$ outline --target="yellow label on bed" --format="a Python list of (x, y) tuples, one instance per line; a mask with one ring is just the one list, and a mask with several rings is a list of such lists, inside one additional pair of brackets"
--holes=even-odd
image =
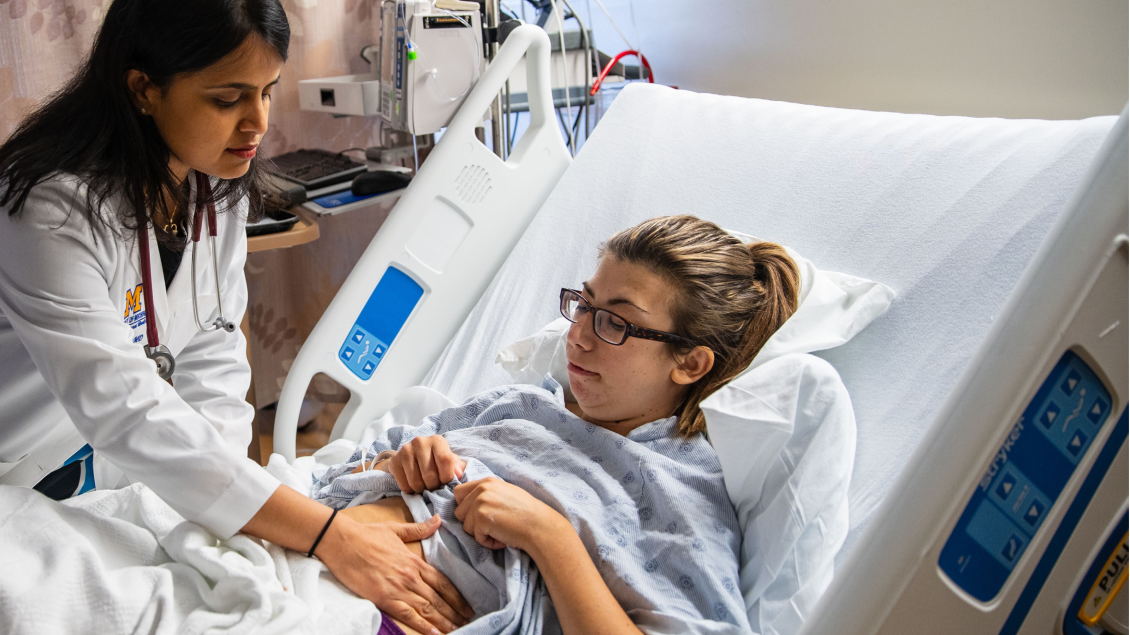
[(1126, 534), (1110, 556), (1093, 584), (1090, 592), (1080, 608), (1078, 615), (1080, 621), (1089, 626), (1095, 625), (1101, 619), (1120, 590), (1127, 580), (1128, 536)]

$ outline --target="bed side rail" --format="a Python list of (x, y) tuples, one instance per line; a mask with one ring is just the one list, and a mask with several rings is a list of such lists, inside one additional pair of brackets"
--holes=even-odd
[[(401, 390), (419, 383), (467, 316), (571, 162), (554, 114), (550, 83), (550, 42), (544, 30), (527, 24), (512, 32), (364, 253), (298, 353), (283, 386), (274, 423), (274, 451), (294, 461), (297, 419), (303, 397), (315, 373), (324, 373), (348, 389), (351, 397), (333, 427), (330, 439), (359, 438), (366, 425), (384, 413)], [(505, 162), (498, 158), (475, 137), (475, 129), (522, 57), (527, 56), (531, 125)]]

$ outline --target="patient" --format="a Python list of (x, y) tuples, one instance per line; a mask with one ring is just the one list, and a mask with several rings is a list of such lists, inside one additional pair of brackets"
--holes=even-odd
[(566, 348), (571, 395), (548, 375), (543, 386), (509, 386), (479, 394), (461, 405), (428, 418), (417, 428), (394, 427), (365, 452), (317, 477), (316, 498), (363, 522), (424, 520), (435, 512), (444, 523), (435, 540), (409, 545), (452, 580), (480, 616), (460, 632), (577, 634), (663, 632), (738, 632), (750, 629), (738, 585), (737, 557), (741, 536), (716, 455), (706, 439), (700, 402), (745, 369), (769, 338), (797, 308), (799, 271), (780, 246), (764, 242), (746, 245), (711, 223), (687, 215), (652, 219), (617, 234), (602, 246), (597, 273), (578, 290), (560, 290), (561, 313), (572, 322)]

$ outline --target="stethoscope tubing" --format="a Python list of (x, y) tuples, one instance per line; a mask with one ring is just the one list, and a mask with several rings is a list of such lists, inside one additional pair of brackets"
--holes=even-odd
[[(191, 285), (194, 319), (200, 332), (205, 333), (222, 329), (228, 332), (234, 332), (236, 326), (224, 316), (222, 304), (216, 244), (217, 222), (211, 187), (207, 176), (196, 171), (197, 194), (193, 219), (191, 267)], [(148, 224), (142, 222), (138, 229), (144, 304), (146, 313), (146, 356), (156, 361), (158, 376), (168, 381), (172, 377), (175, 361), (169, 349), (160, 343), (153, 297), (151, 291), (153, 287), (152, 281)], [(218, 317), (207, 327), (200, 320), (197, 297), (196, 266), (196, 256), (202, 231), (202, 223), (207, 219), (217, 303)]]

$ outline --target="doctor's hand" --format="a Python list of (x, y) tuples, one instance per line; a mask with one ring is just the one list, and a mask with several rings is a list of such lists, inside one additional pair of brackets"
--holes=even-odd
[(459, 593), (445, 576), (409, 550), (404, 543), (419, 541), (432, 535), (440, 526), (439, 518), (435, 516), (423, 523), (406, 523), (390, 522), (363, 524), (340, 514), (333, 521), (324, 539), (317, 548), (316, 555), (345, 586), (362, 597), (368, 599), (388, 615), (420, 633), (447, 633), (467, 623), (475, 614)]
[(436, 516), (424, 523), (379, 522), (362, 524), (345, 514), (332, 515), (327, 507), (281, 484), (242, 529), (245, 533), (303, 553), (308, 551), (321, 531), (325, 532), (314, 553), (347, 588), (408, 626), (422, 633), (450, 632), (473, 616), (473, 611), (446, 577), (410, 550), (404, 543), (419, 541), (434, 534), (441, 524)]
[(478, 543), (490, 549), (497, 549), (508, 546), (523, 550), (535, 557), (541, 546), (558, 544), (563, 531), (575, 535), (575, 530), (565, 517), (521, 488), (494, 477), (490, 477), (458, 485), (454, 489), (455, 499), (458, 505), (454, 514), (463, 524), (464, 531), (473, 536)]
[(393, 475), (400, 489), (405, 493), (416, 494), (437, 489), (454, 480), (462, 478), (467, 464), (452, 452), (444, 436), (435, 435), (425, 437), (417, 437), (402, 446), (390, 460), (384, 469)]

